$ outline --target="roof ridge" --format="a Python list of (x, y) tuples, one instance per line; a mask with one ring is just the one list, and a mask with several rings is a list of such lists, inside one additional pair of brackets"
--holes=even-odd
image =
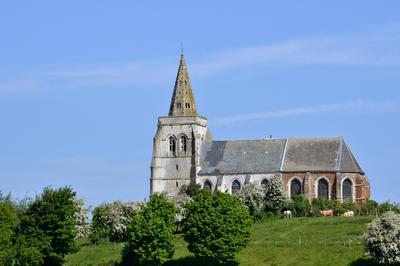
[(268, 138), (266, 139), (250, 139), (234, 140), (213, 140), (213, 142), (236, 142), (253, 141), (263, 141), (280, 140), (285, 140), (288, 138)]
[(285, 141), (285, 143), (284, 150), (282, 154), (281, 161), (280, 169), (281, 173), (283, 171), (283, 167), (284, 163), (287, 150), (288, 140), (287, 138)]
[(339, 158), (338, 159), (337, 171), (340, 172), (341, 170), (342, 155), (343, 153), (343, 144), (344, 140), (343, 137), (341, 137), (340, 148), (339, 147), (340, 151), (338, 155)]
[(355, 160), (355, 158), (351, 150), (345, 141), (344, 144), (345, 144), (350, 156), (352, 162), (354, 167), (357, 171), (358, 172), (364, 172), (361, 167), (358, 163), (356, 165)]

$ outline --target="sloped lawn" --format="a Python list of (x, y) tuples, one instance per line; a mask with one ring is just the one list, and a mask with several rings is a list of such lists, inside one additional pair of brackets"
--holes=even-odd
[[(363, 256), (364, 252), (360, 237), (365, 231), (372, 218), (368, 217), (356, 217), (352, 218), (336, 217), (320, 217), (318, 218), (295, 218), (287, 220), (279, 219), (272, 219), (257, 223), (253, 227), (251, 240), (248, 246), (239, 254), (238, 259), (240, 265), (352, 265), (372, 265)], [(112, 265), (120, 262), (123, 244), (106, 243), (96, 246), (91, 245), (87, 240), (80, 240), (81, 249), (77, 254), (68, 255), (66, 265)], [(181, 235), (176, 235), (175, 244), (176, 249), (174, 257), (167, 265), (188, 265), (192, 266), (204, 264), (191, 257), (186, 243)]]

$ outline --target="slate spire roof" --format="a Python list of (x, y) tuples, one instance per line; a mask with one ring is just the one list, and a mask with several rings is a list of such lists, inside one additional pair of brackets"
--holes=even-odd
[(181, 54), (179, 66), (175, 84), (173, 93), (169, 112), (169, 116), (197, 116), (197, 112), (194, 98), (189, 76), (185, 61), (183, 54)]
[(297, 138), (275, 139), (230, 141), (219, 141), (205, 142), (202, 147), (201, 156), (201, 170), (199, 175), (249, 174), (284, 172), (327, 172), (364, 173), (351, 151), (342, 137), (327, 137), (323, 138)]

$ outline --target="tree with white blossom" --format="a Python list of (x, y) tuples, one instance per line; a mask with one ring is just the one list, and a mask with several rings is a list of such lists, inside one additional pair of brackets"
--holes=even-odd
[(367, 233), (364, 236), (364, 245), (368, 255), (369, 255), (377, 262), (381, 264), (391, 264), (400, 263), (400, 214), (396, 214), (395, 212), (389, 211), (384, 214), (379, 218), (375, 220), (369, 224)]
[(88, 217), (89, 209), (85, 207), (85, 204), (83, 199), (75, 199), (75, 212), (74, 216), (75, 222), (75, 228), (77, 233), (76, 238), (78, 239), (84, 237), (88, 235), (90, 231), (90, 225), (88, 222)]
[(265, 194), (265, 208), (267, 212), (279, 212), (284, 206), (287, 203), (288, 199), (286, 194), (284, 190), (282, 179), (280, 175), (276, 174), (270, 178), (266, 179), (266, 183), (264, 184)]
[(254, 216), (263, 210), (265, 202), (264, 200), (265, 196), (265, 192), (266, 192), (262, 185), (257, 185), (259, 184), (253, 182), (248, 184), (243, 187), (241, 191), (235, 194), (236, 197), (248, 208), (251, 215)]
[(135, 213), (140, 210), (144, 203), (140, 202), (126, 202), (116, 201), (112, 203), (104, 203), (100, 205), (93, 210), (93, 222), (92, 220), (90, 239), (91, 237), (92, 242), (98, 242), (99, 240), (107, 238), (111, 241), (122, 241), (124, 240), (127, 227), (131, 221), (132, 218)]

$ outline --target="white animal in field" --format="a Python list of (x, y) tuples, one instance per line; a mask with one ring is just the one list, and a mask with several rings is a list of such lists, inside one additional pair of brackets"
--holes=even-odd
[(287, 210), (283, 212), (283, 215), (285, 219), (292, 218), (292, 212), (289, 210)]
[(344, 213), (343, 216), (346, 217), (353, 217), (354, 215), (354, 211), (348, 211)]
[(322, 216), (327, 217), (327, 216), (331, 216), (332, 218), (333, 214), (333, 210), (321, 210), (320, 212)]

